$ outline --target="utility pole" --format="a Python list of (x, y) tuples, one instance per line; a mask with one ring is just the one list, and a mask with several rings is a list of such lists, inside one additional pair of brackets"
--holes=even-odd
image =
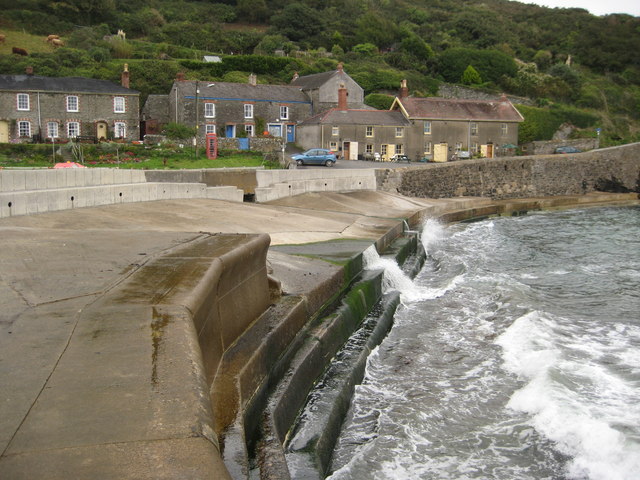
[(195, 127), (194, 148), (194, 159), (197, 160), (198, 154), (198, 139), (199, 109), (198, 104), (199, 86), (199, 82), (197, 79), (195, 85), (196, 86), (195, 93)]

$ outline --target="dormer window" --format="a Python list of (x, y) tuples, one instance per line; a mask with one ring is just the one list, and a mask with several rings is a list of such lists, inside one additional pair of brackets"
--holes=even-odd
[(30, 103), (29, 94), (20, 93), (18, 94), (17, 95), (17, 109), (21, 111), (29, 111), (30, 109)]
[(78, 112), (79, 110), (79, 106), (78, 97), (76, 96), (67, 96), (66, 99), (67, 108), (67, 112)]

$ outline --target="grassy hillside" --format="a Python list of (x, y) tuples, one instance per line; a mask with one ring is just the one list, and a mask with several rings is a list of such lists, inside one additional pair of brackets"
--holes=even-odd
[[(505, 92), (532, 98), (537, 110), (530, 114), (523, 131), (534, 139), (547, 139), (557, 123), (572, 122), (582, 129), (577, 134), (592, 135), (597, 127), (603, 128), (604, 145), (640, 140), (640, 19), (621, 14), (598, 18), (581, 9), (551, 9), (504, 0), (471, 0), (459, 3), (453, 0), (342, 0), (285, 2), (281, 0), (222, 0), (218, 2), (155, 0), (151, 3), (132, 0), (46, 2), (42, 0), (0, 0), (0, 33), (7, 34), (7, 42), (0, 46), (0, 72), (21, 74), (26, 66), (33, 66), (37, 74), (57, 76), (81, 75), (118, 81), (123, 62), (130, 63), (132, 86), (144, 95), (167, 92), (177, 72), (185, 72), (187, 78), (224, 81), (245, 81), (249, 73), (257, 73), (260, 83), (287, 83), (295, 71), (302, 75), (334, 68), (340, 60), (376, 106), (385, 104), (384, 94), (395, 93), (401, 80), (407, 78), (412, 95), (434, 95), (440, 83), (447, 82), (496, 93)], [(43, 40), (48, 33), (62, 34), (67, 47), (55, 50)], [(206, 53), (223, 55), (223, 64), (204, 64), (200, 60)], [(9, 54), (12, 45), (23, 47), (32, 55), (26, 58)], [(126, 32), (126, 40), (112, 36), (121, 28)], [(277, 51), (286, 57), (273, 57)]]

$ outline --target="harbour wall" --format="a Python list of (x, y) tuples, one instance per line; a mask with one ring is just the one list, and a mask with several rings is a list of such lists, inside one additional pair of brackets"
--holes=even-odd
[(567, 195), (580, 195), (596, 191), (617, 192), (640, 192), (640, 143), (595, 150), (583, 153), (479, 159), (382, 170), (377, 173), (379, 190), (398, 192), (408, 197), (429, 198), (444, 198), (466, 196), (499, 199)]

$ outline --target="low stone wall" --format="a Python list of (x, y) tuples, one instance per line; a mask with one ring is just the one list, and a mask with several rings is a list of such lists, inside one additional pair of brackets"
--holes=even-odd
[(546, 141), (535, 141), (522, 145), (522, 151), (529, 155), (543, 155), (554, 154), (556, 148), (562, 146), (569, 146), (574, 147), (584, 152), (587, 151), (599, 148), (599, 138), (582, 138), (580, 139), (554, 140)]
[(265, 202), (282, 198), (310, 192), (364, 190), (376, 190), (376, 172), (372, 169), (341, 169), (321, 168), (323, 169), (287, 170), (266, 170), (256, 171), (257, 185), (255, 192), (255, 201), (260, 202)]
[(465, 196), (486, 197), (497, 199), (546, 196), (579, 195), (596, 191), (621, 192), (640, 191), (640, 143), (598, 150), (579, 154), (496, 158), (472, 160), (403, 168), (391, 171), (383, 170), (377, 173), (379, 189), (398, 192), (409, 197), (432, 198), (444, 198)]
[[(242, 202), (244, 195), (242, 190), (230, 184), (225, 185), (210, 178), (200, 170), (188, 171), (153, 171), (99, 168), (67, 168), (65, 169), (38, 169), (0, 170), (0, 218), (95, 206), (135, 202), (189, 198), (206, 198), (230, 201)], [(255, 175), (252, 170), (245, 177), (247, 187), (255, 183)]]

